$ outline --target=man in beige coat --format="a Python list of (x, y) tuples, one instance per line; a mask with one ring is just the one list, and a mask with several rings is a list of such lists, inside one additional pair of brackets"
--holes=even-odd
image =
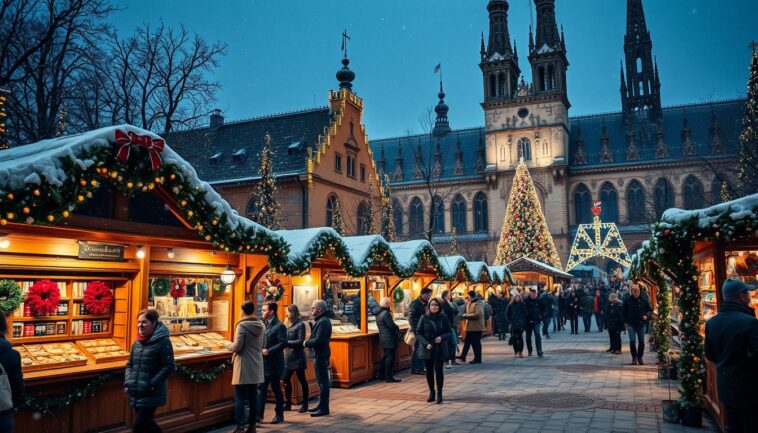
[(465, 308), (465, 312), (461, 317), (466, 320), (464, 346), (460, 357), (457, 357), (464, 363), (470, 346), (473, 349), (474, 355), (474, 360), (469, 364), (478, 364), (482, 362), (481, 353), (481, 342), (482, 334), (485, 328), (485, 322), (483, 302), (477, 295), (475, 291), (472, 290), (468, 292), (467, 301)]
[[(232, 352), (233, 371), (232, 384), (234, 389), (235, 417), (237, 428), (234, 433), (247, 433), (256, 432), (255, 415), (257, 411), (257, 390), (259, 384), (264, 382), (264, 372), (263, 359), (261, 350), (265, 342), (265, 327), (262, 321), (254, 316), (255, 308), (254, 303), (248, 301), (242, 305), (242, 317), (237, 324), (234, 342), (226, 348)], [(246, 403), (250, 408), (250, 419), (249, 426), (245, 429), (246, 420), (245, 409)]]

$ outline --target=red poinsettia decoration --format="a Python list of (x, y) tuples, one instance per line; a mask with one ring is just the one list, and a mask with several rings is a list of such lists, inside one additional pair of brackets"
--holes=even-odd
[(26, 301), (33, 315), (38, 315), (42, 316), (53, 315), (57, 313), (58, 304), (61, 298), (59, 289), (57, 283), (47, 280), (40, 280), (32, 285), (29, 289)]
[(108, 312), (113, 301), (113, 296), (111, 290), (105, 283), (98, 281), (94, 281), (89, 283), (83, 293), (83, 302), (87, 312), (94, 315), (103, 314)]
[(175, 279), (171, 281), (171, 285), (170, 296), (177, 298), (184, 297), (186, 292), (185, 285), (185, 281), (182, 279)]

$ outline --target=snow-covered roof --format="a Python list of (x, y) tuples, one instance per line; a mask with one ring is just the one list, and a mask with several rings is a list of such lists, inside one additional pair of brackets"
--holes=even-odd
[[(230, 251), (267, 251), (273, 265), (278, 265), (288, 248), (274, 232), (241, 216), (207, 183), (199, 179), (194, 168), (175, 152), (157, 134), (129, 125), (118, 125), (77, 134), (45, 140), (0, 151), (0, 195), (14, 194), (14, 200), (0, 201), (0, 210), (3, 215), (13, 214), (29, 224), (52, 224), (67, 218), (76, 207), (86, 202), (94, 190), (104, 183), (111, 183), (127, 191), (127, 182), (144, 183), (143, 191), (159, 187), (175, 199), (183, 217), (201, 236), (218, 248)], [(36, 197), (29, 212), (18, 212), (18, 205), (30, 202), (31, 186)], [(17, 218), (6, 218), (11, 222), (19, 222)]]
[(439, 261), (446, 279), (453, 280), (457, 278), (459, 271), (463, 271), (464, 278), (468, 281), (474, 282), (479, 280), (479, 278), (472, 275), (469, 269), (466, 261), (464, 257), (459, 255), (439, 257)]
[(506, 265), (489, 265), (488, 268), (491, 276), (491, 280), (497, 281), (501, 283), (515, 284), (509, 269)]
[(522, 257), (507, 264), (508, 267), (511, 272), (517, 272), (529, 270), (537, 270), (555, 277), (570, 279), (574, 276), (560, 269), (528, 257)]
[(748, 218), (755, 219), (758, 208), (758, 194), (754, 194), (734, 200), (715, 205), (707, 208), (694, 210), (685, 210), (674, 208), (666, 210), (663, 214), (661, 220), (661, 224), (679, 224), (694, 218), (698, 220), (698, 226), (701, 228), (706, 228), (712, 225), (722, 216), (726, 216), (733, 221), (743, 220)]
[[(476, 283), (483, 282), (488, 282), (492, 280), (492, 276), (489, 271), (488, 267), (486, 263), (482, 261), (467, 261), (467, 265), (470, 272)], [(483, 281), (483, 275), (485, 281)]]

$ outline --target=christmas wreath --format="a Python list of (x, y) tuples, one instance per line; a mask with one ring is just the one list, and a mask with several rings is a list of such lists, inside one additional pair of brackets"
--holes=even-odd
[(152, 283), (153, 292), (155, 296), (166, 296), (169, 292), (171, 288), (171, 284), (169, 279), (165, 278), (155, 278)]
[(0, 311), (1, 311), (8, 315), (18, 308), (23, 301), (23, 296), (21, 288), (15, 281), (6, 279), (4, 280), (0, 280)]
[(175, 279), (171, 281), (170, 290), (170, 294), (173, 298), (177, 298), (184, 297), (186, 293), (185, 285), (185, 281), (182, 279)]
[(273, 280), (266, 278), (260, 284), (259, 286), (264, 299), (270, 297), (273, 302), (279, 301), (282, 297), (284, 293), (284, 289), (279, 278)]
[(29, 289), (27, 297), (27, 302), (33, 315), (40, 316), (52, 315), (56, 313), (60, 299), (60, 290), (55, 282), (48, 280), (40, 280), (32, 285)]
[(226, 284), (223, 283), (220, 279), (221, 278), (214, 278), (211, 283), (212, 287), (212, 290), (214, 294), (222, 294), (226, 292)]
[(405, 295), (404, 291), (400, 288), (398, 286), (393, 292), (393, 301), (396, 303), (401, 303), (404, 299)]
[(89, 283), (83, 293), (83, 303), (87, 312), (94, 315), (103, 314), (108, 312), (113, 301), (113, 296), (109, 287), (105, 283), (98, 281), (94, 281)]

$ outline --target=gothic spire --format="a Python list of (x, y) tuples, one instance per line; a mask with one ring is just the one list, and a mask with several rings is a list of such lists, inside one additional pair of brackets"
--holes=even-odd
[(639, 119), (644, 119), (651, 123), (655, 123), (661, 118), (662, 112), (660, 98), (660, 82), (655, 61), (652, 55), (652, 41), (646, 23), (643, 7), (642, 0), (627, 0), (627, 25), (624, 40), (624, 46), (626, 69), (626, 91), (622, 90), (623, 121), (628, 125)]
[(507, 17), (509, 6), (507, 0), (490, 0), (487, 7), (489, 14), (490, 24), (489, 39), (489, 43), (487, 47), (487, 57), (492, 58), (496, 53), (505, 58), (509, 57), (512, 53), (512, 49), (510, 44), (510, 40)]
[(535, 4), (537, 12), (536, 45), (536, 50), (541, 50), (546, 46), (551, 49), (561, 49), (561, 38), (558, 29), (555, 16), (555, 0), (535, 0)]

